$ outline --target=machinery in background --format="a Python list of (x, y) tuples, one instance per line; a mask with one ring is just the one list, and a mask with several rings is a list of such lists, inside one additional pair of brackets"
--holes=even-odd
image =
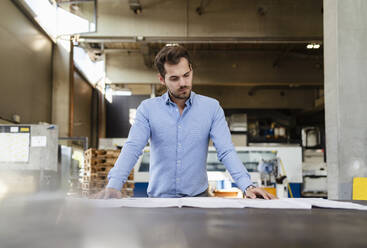
[(276, 186), (276, 180), (278, 176), (278, 170), (279, 172), (278, 164), (278, 160), (279, 159), (275, 158), (274, 159), (268, 160), (261, 159), (258, 163), (258, 165), (257, 169), (260, 174), (261, 184), (261, 186), (266, 187), (272, 186)]
[(241, 114), (232, 114), (230, 117), (229, 116), (227, 121), (229, 126), (230, 131), (245, 132), (247, 131), (247, 114), (243, 113)]
[(303, 174), (303, 178), (302, 197), (322, 197), (327, 198), (327, 169), (326, 164), (324, 161), (324, 151), (321, 149), (304, 149), (304, 159), (302, 167)]
[(321, 145), (321, 139), (320, 128), (318, 127), (305, 127), (301, 129), (302, 142), (302, 146), (307, 149), (311, 149), (314, 148), (316, 149), (320, 147)]
[(80, 169), (84, 161), (83, 153), (88, 146), (88, 142), (86, 137), (58, 137), (58, 128), (56, 125), (44, 124), (35, 125), (17, 124), (10, 124), (8, 125), (0, 125), (0, 197), (7, 195), (23, 195), (41, 192), (56, 191), (61, 191), (66, 192), (70, 195), (77, 194), (80, 188), (79, 177)]
[(254, 120), (248, 122), (248, 144), (253, 143), (256, 147), (256, 143), (275, 143), (290, 144), (290, 133), (289, 128), (287, 129), (285, 125), (281, 125), (274, 121), (267, 119), (258, 119)]
[(322, 146), (321, 137), (321, 132), (319, 127), (304, 127), (301, 132), (302, 136), (303, 160), (302, 168), (303, 174), (303, 178), (302, 197), (327, 197), (327, 170), (324, 151)]
[(142, 154), (138, 160), (134, 167), (134, 181), (135, 185), (134, 192), (134, 197), (147, 197), (147, 191), (149, 180), (149, 167), (150, 155), (150, 151), (149, 147), (144, 148), (144, 149)]
[[(290, 147), (282, 146), (280, 147), (236, 147), (237, 154), (250, 174), (253, 183), (258, 186), (266, 186), (275, 190), (271, 193), (276, 193), (279, 198), (288, 197), (287, 181), (290, 185), (291, 191), (294, 197), (300, 197), (300, 186), (302, 182), (302, 150), (300, 146), (294, 146)], [(218, 160), (216, 151), (214, 147), (209, 147), (207, 162), (207, 167), (208, 179), (210, 187), (220, 190), (228, 190), (236, 186), (231, 176), (222, 163)], [(149, 147), (144, 149), (142, 156), (139, 159), (134, 168), (134, 179), (135, 183), (134, 196), (141, 197), (147, 197), (146, 191), (148, 186), (149, 178), (149, 162), (150, 158)], [(262, 178), (258, 168), (261, 161), (268, 162), (265, 170), (268, 174)], [(285, 181), (285, 173), (287, 182)]]
[[(258, 168), (259, 174), (260, 172), (261, 183), (260, 187), (262, 187), (279, 198), (286, 198), (288, 194), (292, 199), (294, 196), (292, 190), (288, 181), (286, 172), (282, 161), (278, 156), (277, 158), (266, 161), (262, 159), (259, 163)], [(273, 191), (271, 190), (273, 186)]]
[[(288, 197), (287, 191), (292, 198), (294, 196), (288, 183), (285, 168), (281, 160), (277, 155), (277, 150), (272, 150), (260, 148), (258, 150), (247, 147), (243, 148), (237, 148), (237, 153), (244, 166), (245, 166), (251, 177), (252, 183), (258, 187), (262, 187), (270, 193), (276, 195), (280, 198), (284, 198)], [(218, 160), (216, 152), (212, 147), (208, 153), (207, 167), (209, 184), (214, 189), (224, 191), (233, 189), (236, 185), (234, 181), (222, 163)]]
[(0, 197), (7, 195), (18, 195), (29, 194), (41, 191), (57, 190), (60, 185), (60, 168), (58, 168), (57, 153), (58, 155), (58, 126), (46, 124), (38, 125), (29, 125), (11, 124), (9, 125), (0, 125)]
[(127, 140), (127, 138), (99, 138), (98, 149), (103, 150), (112, 150), (121, 149)]

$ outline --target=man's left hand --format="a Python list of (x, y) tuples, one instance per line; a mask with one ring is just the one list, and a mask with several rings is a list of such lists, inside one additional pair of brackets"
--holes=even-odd
[(253, 187), (249, 187), (246, 191), (244, 195), (245, 195), (244, 198), (248, 198), (252, 199), (261, 198), (268, 200), (274, 199), (278, 199), (275, 196), (269, 193), (265, 190), (261, 188)]

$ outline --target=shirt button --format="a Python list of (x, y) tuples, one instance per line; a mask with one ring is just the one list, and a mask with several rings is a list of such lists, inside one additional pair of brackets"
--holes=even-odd
[(179, 178), (177, 178), (176, 180), (178, 183), (179, 179)]
[(181, 129), (181, 125), (179, 125), (178, 128)]
[(181, 162), (181, 160), (179, 160), (178, 159), (177, 164), (180, 164)]
[(176, 109), (176, 112), (178, 112), (178, 109)]

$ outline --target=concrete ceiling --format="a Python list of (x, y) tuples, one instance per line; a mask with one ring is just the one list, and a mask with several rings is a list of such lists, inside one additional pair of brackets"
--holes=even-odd
[[(150, 84), (156, 82), (155, 70), (152, 66), (155, 55), (166, 43), (178, 43), (186, 47), (199, 63), (196, 80), (197, 84), (220, 85), (258, 85), (267, 84), (289, 85), (298, 84), (321, 86), (323, 81), (323, 25), (322, 0), (300, 0), (296, 1), (284, 0), (238, 0), (216, 1), (189, 0), (185, 1), (151, 0), (140, 1), (118, 0), (98, 1), (97, 16), (97, 32), (79, 36), (79, 44), (89, 50), (91, 55), (96, 57), (105, 56), (106, 60), (106, 73), (113, 83), (129, 84), (140, 83)], [(318, 49), (306, 49), (308, 43), (317, 43), (322, 46)], [(135, 13), (131, 7), (139, 4), (142, 9), (139, 13)]]

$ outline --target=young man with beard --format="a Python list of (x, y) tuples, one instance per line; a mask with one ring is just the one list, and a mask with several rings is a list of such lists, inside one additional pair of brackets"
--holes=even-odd
[(244, 191), (246, 196), (250, 198), (258, 198), (272, 199), (275, 197), (262, 189), (253, 186), (249, 175), (239, 158), (231, 141), (231, 135), (222, 108), (217, 100), (197, 94), (192, 91), (193, 68), (191, 59), (186, 49), (178, 46), (165, 46), (160, 50), (155, 59), (155, 64), (159, 72), (158, 76), (161, 84), (166, 86), (167, 92), (161, 96), (145, 100), (138, 107), (135, 121), (130, 130), (128, 138), (115, 165), (111, 170), (108, 176), (109, 182), (105, 189), (97, 194), (96, 198), (121, 198), (120, 190), (150, 138), (150, 177), (148, 191), (148, 197), (167, 197), (208, 196), (208, 182), (206, 166), (209, 139), (211, 138), (217, 151), (219, 160), (224, 164), (240, 189)]

